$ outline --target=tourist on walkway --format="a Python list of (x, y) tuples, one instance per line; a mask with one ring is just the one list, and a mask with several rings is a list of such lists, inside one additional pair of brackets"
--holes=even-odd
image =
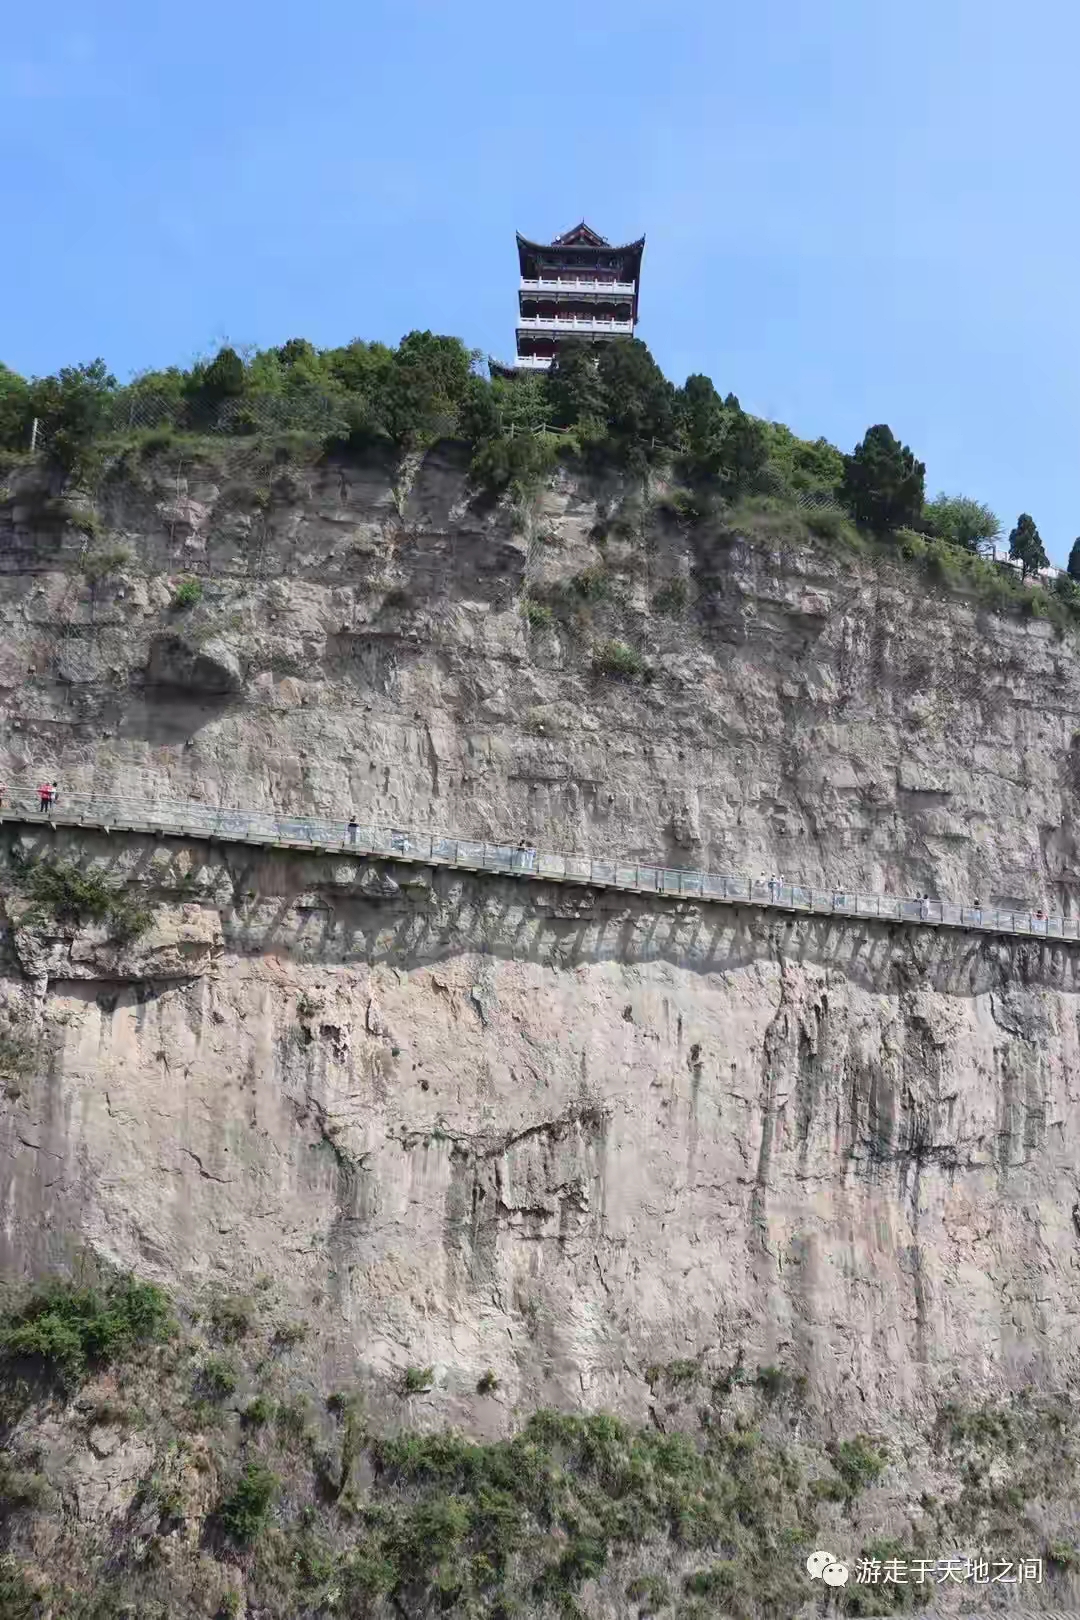
[(54, 781), (50, 787), (50, 808), (55, 808), (58, 801), (58, 784)]
[(356, 820), (355, 815), (351, 815), (348, 824), (348, 837), (349, 843), (355, 845), (357, 841), (358, 831), (358, 823)]
[(46, 783), (39, 786), (40, 812), (47, 812), (50, 807), (52, 789), (50, 784)]

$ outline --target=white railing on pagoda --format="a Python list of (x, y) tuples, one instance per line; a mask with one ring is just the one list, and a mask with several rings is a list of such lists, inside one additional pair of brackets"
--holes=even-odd
[(568, 331), (602, 334), (632, 334), (634, 330), (634, 321), (605, 320), (588, 317), (565, 316), (561, 317), (528, 317), (520, 316), (517, 324), (519, 330), (542, 331), (554, 335)]
[(612, 296), (632, 297), (635, 292), (635, 284), (631, 282), (608, 282), (592, 280), (579, 280), (567, 277), (552, 279), (520, 279), (520, 288), (521, 292), (572, 292), (605, 294)]
[(552, 357), (548, 356), (526, 355), (517, 355), (515, 362), (516, 369), (526, 369), (545, 370), (550, 369), (552, 362)]

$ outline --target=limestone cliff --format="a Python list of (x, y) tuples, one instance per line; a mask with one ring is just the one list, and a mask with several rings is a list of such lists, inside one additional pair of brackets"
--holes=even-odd
[[(947, 1554), (1010, 1534), (1067, 1584), (1077, 1332), (1080, 1226), (1077, 951), (901, 927), (809, 920), (350, 859), (9, 825), (2, 829), (7, 1092), (0, 1105), (2, 1268), (11, 1280), (106, 1263), (163, 1285), (186, 1310), (272, 1282), (273, 1311), (308, 1330), (290, 1365), (310, 1397), (360, 1387), (374, 1432), (401, 1426), (400, 1381), (429, 1370), (410, 1421), (497, 1438), (538, 1408), (616, 1412), (632, 1423), (682, 1431), (702, 1421), (695, 1380), (727, 1396), (783, 1378), (800, 1391), (791, 1416), (761, 1421), (789, 1449), (876, 1434), (890, 1460), (853, 1519), (853, 1490), (824, 1528), (852, 1557), (875, 1535)], [(10, 495), (0, 536), (1, 773), (11, 796), (55, 775), (65, 792), (311, 810), (574, 850), (996, 901), (1073, 907), (1080, 661), (1046, 623), (995, 618), (874, 558), (815, 547), (795, 523), (752, 508), (726, 525), (686, 523), (658, 490), (563, 476), (524, 512), (475, 505), (451, 445), (412, 467), (277, 467), (232, 483), (210, 469), (124, 468), (89, 513), (58, 506), (29, 481)], [(92, 1541), (119, 1526), (164, 1455), (161, 1429), (81, 1449), (34, 1413), (12, 1432), (77, 1509)], [(1021, 1431), (1034, 1519), (982, 1500), (935, 1428), (943, 1410), (1030, 1411), (1055, 1400), (1050, 1452)], [(136, 936), (41, 913), (25, 877), (44, 858), (100, 875), (151, 911)], [(818, 1601), (807, 1583), (768, 1600), (701, 1583), (676, 1557), (672, 1613), (787, 1614)], [(588, 1614), (647, 1614), (652, 1600), (596, 1579), (577, 1594)], [(597, 650), (616, 638), (635, 653), (628, 680), (598, 672)], [(977, 1478), (1020, 1490), (996, 1453)], [(49, 1537), (39, 1525), (15, 1543), (46, 1560)], [(190, 1485), (186, 1523), (209, 1512)]]

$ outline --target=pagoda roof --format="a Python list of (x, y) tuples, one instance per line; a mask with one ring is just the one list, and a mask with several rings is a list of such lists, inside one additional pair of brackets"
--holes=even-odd
[(580, 245), (595, 246), (610, 246), (609, 242), (590, 227), (585, 220), (581, 220), (578, 224), (569, 231), (556, 238), (551, 245), (556, 246)]
[(536, 242), (523, 236), (520, 232), (515, 234), (519, 251), (544, 251), (554, 247), (608, 248), (612, 252), (629, 254), (633, 252), (640, 254), (644, 247), (645, 237), (643, 236), (635, 241), (617, 246), (613, 245), (593, 231), (584, 221), (571, 231), (549, 243)]
[(640, 274), (640, 265), (645, 243), (644, 236), (632, 242), (616, 246), (610, 243), (591, 228), (584, 220), (570, 231), (548, 243), (535, 242), (516, 232), (516, 238), (522, 277), (528, 276), (527, 262), (536, 256), (551, 252), (553, 248), (572, 255), (579, 250), (585, 259), (591, 253), (602, 250), (622, 257), (627, 278), (637, 282)]

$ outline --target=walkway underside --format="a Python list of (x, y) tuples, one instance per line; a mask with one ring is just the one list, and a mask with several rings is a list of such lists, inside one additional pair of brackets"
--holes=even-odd
[(0, 809), (0, 822), (90, 829), (107, 833), (135, 833), (200, 839), (276, 849), (371, 856), (397, 861), (678, 899), (691, 899), (713, 904), (747, 904), (788, 912), (894, 921), (910, 925), (1070, 941), (1080, 941), (1080, 918), (1042, 917), (1009, 909), (965, 907), (950, 902), (812, 888), (733, 875), (542, 853), (524, 846), (514, 847), (388, 827), (365, 826), (311, 817), (280, 818), (264, 812), (216, 808), (193, 802), (139, 802), (73, 794), (49, 812), (7, 805)]

